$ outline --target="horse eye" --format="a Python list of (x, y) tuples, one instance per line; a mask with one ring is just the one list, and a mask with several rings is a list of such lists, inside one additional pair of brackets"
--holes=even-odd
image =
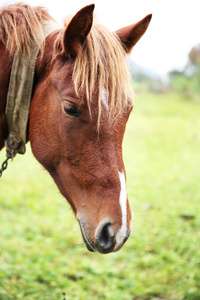
[(65, 102), (64, 106), (63, 109), (64, 107), (64, 112), (71, 116), (76, 117), (80, 117), (80, 114), (77, 107), (75, 105), (68, 103)]

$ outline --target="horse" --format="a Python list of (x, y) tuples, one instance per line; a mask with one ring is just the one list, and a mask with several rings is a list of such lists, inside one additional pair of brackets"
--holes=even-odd
[(40, 48), (35, 63), (27, 132), (28, 139), (34, 156), (50, 174), (61, 193), (70, 204), (79, 223), (84, 243), (89, 251), (98, 252), (102, 254), (119, 251), (130, 235), (133, 215), (128, 201), (125, 170), (122, 155), (122, 143), (127, 121), (133, 107), (131, 80), (127, 56), (135, 45), (145, 32), (151, 20), (150, 14), (138, 22), (120, 29), (115, 32), (111, 32), (93, 19), (94, 4), (83, 7), (61, 28), (54, 28), (41, 44), (41, 36), (45, 36), (42, 24), (56, 23), (44, 7), (33, 7), (20, 3), (2, 8), (0, 12), (0, 151), (5, 145), (9, 132), (5, 111), (7, 103), (7, 97), (13, 61), (21, 53), (30, 52), (33, 39)]

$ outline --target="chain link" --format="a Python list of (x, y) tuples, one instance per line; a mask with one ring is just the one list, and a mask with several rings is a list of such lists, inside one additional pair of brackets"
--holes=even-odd
[(8, 164), (8, 160), (12, 157), (8, 157), (2, 164), (1, 168), (0, 169), (0, 177), (1, 177), (3, 173), (7, 168)]

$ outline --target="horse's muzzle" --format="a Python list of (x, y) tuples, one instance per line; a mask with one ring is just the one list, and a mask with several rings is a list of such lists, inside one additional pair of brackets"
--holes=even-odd
[(79, 222), (83, 239), (88, 250), (92, 252), (98, 252), (104, 254), (117, 251), (121, 248), (128, 238), (131, 232), (127, 232), (123, 239), (121, 240), (120, 244), (116, 244), (116, 239), (117, 233), (114, 233), (114, 231), (112, 227), (112, 222), (107, 218), (105, 218), (98, 226), (95, 232), (95, 238), (94, 242), (91, 238), (89, 238), (85, 230), (83, 225), (79, 219)]

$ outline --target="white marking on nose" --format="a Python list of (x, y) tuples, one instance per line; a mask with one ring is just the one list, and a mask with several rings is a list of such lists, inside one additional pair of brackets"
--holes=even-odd
[(121, 188), (119, 199), (120, 207), (121, 205), (122, 219), (122, 224), (116, 236), (116, 246), (120, 244), (124, 239), (126, 237), (127, 231), (127, 198), (126, 183), (125, 176), (124, 172), (119, 172), (119, 176), (120, 180)]
[(107, 94), (108, 94), (105, 88), (103, 86), (102, 93), (102, 98), (101, 99), (102, 103), (107, 110), (108, 110), (108, 103)]

